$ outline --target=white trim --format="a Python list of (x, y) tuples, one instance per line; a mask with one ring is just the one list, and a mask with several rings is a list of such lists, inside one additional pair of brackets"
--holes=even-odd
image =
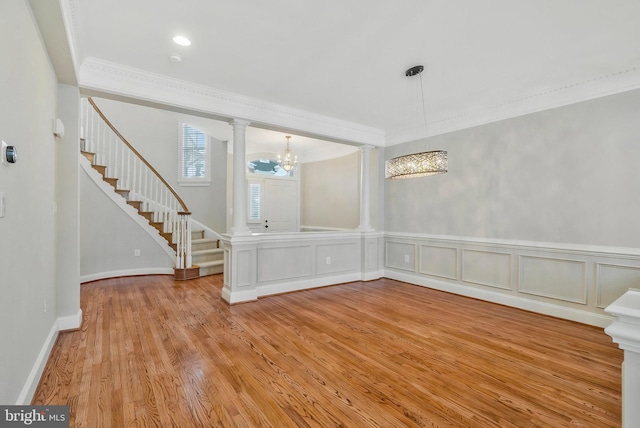
[(74, 330), (80, 328), (82, 323), (82, 311), (80, 308), (76, 315), (61, 317), (57, 318), (58, 326), (58, 331)]
[(258, 299), (258, 295), (256, 289), (252, 289), (243, 291), (232, 292), (224, 286), (222, 290), (221, 296), (223, 300), (230, 304), (241, 303), (255, 301)]
[(243, 118), (254, 123), (296, 131), (303, 134), (335, 141), (342, 141), (379, 146), (389, 146), (512, 118), (629, 91), (640, 88), (640, 65), (628, 67), (624, 69), (577, 82), (569, 81), (557, 87), (522, 95), (509, 100), (501, 100), (477, 108), (472, 111), (458, 111), (433, 120), (424, 127), (408, 130), (384, 130), (329, 117), (180, 80), (92, 57), (88, 57), (79, 68), (79, 86), (84, 89), (113, 94), (190, 110), (204, 112), (224, 119)]
[(58, 334), (58, 320), (55, 320), (46, 339), (45, 340), (20, 394), (15, 404), (18, 405), (28, 405), (30, 404), (41, 377)]
[(300, 280), (283, 282), (267, 285), (258, 285), (256, 289), (258, 297), (262, 297), (271, 295), (322, 287), (357, 281), (361, 280), (361, 272), (354, 272), (346, 274)]
[(266, 125), (313, 137), (319, 137), (333, 141), (342, 141), (380, 146), (385, 144), (384, 130), (313, 113), (274, 103), (176, 79), (89, 56), (80, 66), (79, 85), (82, 89), (138, 99), (171, 107), (206, 113), (222, 120), (243, 119), (252, 123)]
[(362, 272), (359, 280), (362, 281), (370, 281), (379, 279), (384, 277), (385, 275), (385, 271), (383, 270), (375, 270), (377, 271), (366, 272)]
[(387, 130), (386, 137), (386, 146), (390, 146), (455, 131), (556, 108), (633, 90), (640, 88), (640, 64), (603, 75), (597, 76), (577, 82), (571, 81), (557, 87), (522, 95), (509, 100), (498, 100), (492, 104), (481, 105), (472, 110), (454, 112), (445, 117), (436, 118), (424, 126), (409, 130)]
[(614, 318), (605, 315), (601, 315), (590, 312), (553, 304), (510, 295), (485, 289), (479, 289), (427, 278), (414, 274), (389, 270), (385, 270), (384, 277), (405, 282), (416, 285), (460, 295), (529, 311), (604, 328), (610, 325)]
[(578, 254), (587, 253), (591, 254), (596, 253), (599, 255), (615, 257), (626, 256), (636, 257), (640, 256), (640, 248), (599, 246), (563, 243), (555, 243), (536, 241), (531, 241), (469, 237), (442, 235), (423, 234), (399, 232), (385, 232), (385, 238), (403, 238), (413, 240), (420, 240), (439, 241), (451, 243), (458, 243), (484, 245), (513, 248), (514, 247), (526, 248), (540, 250), (555, 250), (570, 253)]
[(45, 340), (16, 402), (15, 405), (29, 405), (31, 402), (36, 389), (39, 383), (58, 335), (60, 331), (76, 329), (80, 328), (82, 321), (82, 310), (80, 309), (76, 315), (62, 317), (58, 317), (54, 322)]
[(82, 276), (80, 278), (80, 284), (84, 283), (104, 279), (120, 277), (150, 275), (174, 275), (174, 270), (171, 268), (159, 268), (145, 268), (124, 270), (103, 272)]

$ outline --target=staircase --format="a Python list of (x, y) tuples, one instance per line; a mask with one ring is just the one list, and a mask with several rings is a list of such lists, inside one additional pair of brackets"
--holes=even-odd
[[(205, 238), (206, 230), (192, 230), (190, 213), (176, 192), (120, 134), (99, 110), (90, 98), (83, 104), (82, 115), (83, 131), (81, 141), (81, 152), (91, 165), (113, 189), (120, 196), (154, 227), (176, 254), (175, 279), (183, 280), (221, 273), (223, 269), (223, 251), (219, 246), (219, 239)], [(85, 132), (92, 139), (97, 141), (89, 141), (85, 136)], [(108, 169), (117, 171), (108, 174)], [(106, 161), (98, 163), (99, 158)], [(108, 136), (109, 130), (114, 135)], [(106, 163), (114, 166), (100, 165)], [(210, 235), (216, 232), (208, 231)]]

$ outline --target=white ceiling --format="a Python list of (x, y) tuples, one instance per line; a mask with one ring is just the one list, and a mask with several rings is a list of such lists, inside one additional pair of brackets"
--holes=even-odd
[[(640, 85), (640, 0), (394, 0), (234, 0), (134, 0), (69, 0), (73, 11), (79, 65), (91, 58), (126, 65), (137, 69), (381, 130), (390, 144), (409, 140), (422, 124), (416, 79), (403, 76), (406, 69), (417, 64), (424, 64), (423, 81), (427, 127), (425, 136), (456, 122), (463, 126), (630, 89)], [(278, 142), (283, 148), (285, 134), (254, 130), (251, 139)], [(175, 34), (188, 35), (193, 45), (180, 48), (171, 41)], [(182, 55), (182, 63), (170, 62), (170, 54)], [(292, 150), (296, 140), (302, 144), (303, 136), (292, 138)]]

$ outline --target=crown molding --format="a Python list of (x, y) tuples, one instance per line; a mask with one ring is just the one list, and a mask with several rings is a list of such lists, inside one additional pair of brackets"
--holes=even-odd
[(331, 141), (381, 146), (385, 145), (385, 136), (382, 130), (277, 104), (208, 87), (95, 58), (89, 56), (80, 67), (79, 84), (82, 89), (131, 98), (211, 115), (223, 120), (239, 119), (246, 120), (257, 126), (292, 131), (306, 136), (323, 138)]
[(72, 60), (76, 75), (79, 75), (79, 69), (80, 59), (83, 58), (83, 52), (81, 47), (76, 6), (75, 0), (60, 0), (60, 7), (62, 15)]
[(512, 99), (485, 105), (474, 110), (463, 111), (439, 118), (427, 123), (426, 128), (422, 126), (407, 130), (395, 130), (387, 131), (386, 146), (390, 146), (468, 128), (551, 109), (607, 96), (640, 88), (640, 65), (636, 65), (610, 73), (575, 82), (568, 83), (548, 89), (523, 95)]

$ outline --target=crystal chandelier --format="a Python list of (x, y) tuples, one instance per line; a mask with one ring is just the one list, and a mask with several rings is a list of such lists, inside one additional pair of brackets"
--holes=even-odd
[(289, 141), (291, 136), (287, 135), (285, 138), (287, 139), (287, 143), (285, 153), (283, 158), (278, 154), (278, 165), (288, 173), (295, 169), (298, 163), (297, 156), (293, 156), (289, 148)]
[(385, 162), (385, 178), (390, 179), (400, 179), (421, 177), (440, 174), (447, 172), (447, 151), (438, 150), (413, 154), (393, 158)]
[[(446, 173), (448, 166), (448, 155), (447, 151), (437, 150), (406, 155), (393, 158), (385, 162), (385, 178), (390, 179), (398, 179), (422, 177)], [(419, 65), (411, 68), (405, 72), (405, 76), (409, 77), (420, 75), (420, 86), (422, 98), (422, 106), (425, 131), (426, 129), (426, 118), (424, 106), (424, 93), (422, 89), (422, 78), (420, 74), (424, 69), (423, 65)]]

